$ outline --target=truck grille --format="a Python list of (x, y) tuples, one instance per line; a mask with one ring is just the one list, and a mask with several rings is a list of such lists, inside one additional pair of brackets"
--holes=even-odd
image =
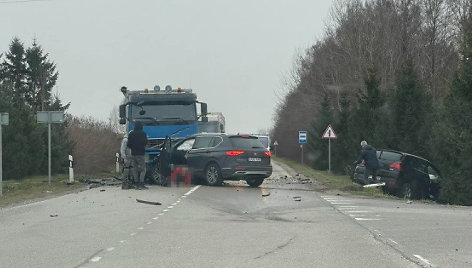
[(148, 149), (152, 148), (157, 149), (163, 144), (164, 140), (165, 139), (150, 139), (149, 138), (148, 143), (146, 147)]

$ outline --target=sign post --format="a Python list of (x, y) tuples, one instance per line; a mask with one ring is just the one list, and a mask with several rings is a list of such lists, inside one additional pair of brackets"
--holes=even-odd
[(8, 125), (9, 123), (9, 114), (7, 113), (0, 113), (0, 196), (4, 195), (3, 194), (3, 171), (2, 166), (3, 168), (2, 157), (2, 125)]
[(47, 123), (48, 125), (48, 178), (49, 186), (51, 183), (51, 123), (63, 123), (64, 121), (64, 115), (63, 111), (40, 111), (38, 112), (37, 113), (37, 123)]
[(329, 172), (331, 172), (331, 139), (336, 139), (337, 137), (331, 125), (328, 125), (328, 126), (325, 131), (322, 137), (322, 139), (328, 139), (329, 143), (329, 157), (328, 155)]
[(303, 160), (304, 156), (303, 149), (303, 144), (307, 143), (307, 131), (300, 131), (298, 132), (299, 136), (299, 142), (301, 150), (301, 164), (305, 163), (304, 162)]

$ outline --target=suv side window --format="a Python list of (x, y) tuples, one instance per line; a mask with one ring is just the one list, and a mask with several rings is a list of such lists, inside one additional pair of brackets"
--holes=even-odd
[(185, 141), (176, 148), (177, 151), (187, 151), (191, 149), (192, 149), (193, 145), (195, 141), (195, 139), (190, 139)]
[(213, 137), (212, 141), (211, 142), (210, 147), (215, 147), (222, 143), (223, 139), (220, 137)]
[(207, 148), (211, 147), (213, 137), (211, 136), (198, 136), (200, 137), (196, 137), (195, 142), (193, 145), (193, 149)]

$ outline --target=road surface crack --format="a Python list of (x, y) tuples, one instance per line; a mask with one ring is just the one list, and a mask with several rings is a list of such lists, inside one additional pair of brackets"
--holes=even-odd
[(253, 259), (259, 259), (267, 256), (268, 255), (272, 254), (278, 251), (279, 250), (281, 250), (289, 245), (296, 237), (297, 236), (294, 236), (291, 238), (285, 243), (276, 247), (276, 248), (261, 255)]

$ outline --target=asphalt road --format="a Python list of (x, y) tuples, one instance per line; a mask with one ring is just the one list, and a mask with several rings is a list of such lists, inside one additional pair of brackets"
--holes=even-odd
[[(274, 164), (274, 175), (258, 188), (251, 188), (242, 182), (230, 182), (221, 187), (191, 186), (169, 188), (154, 186), (145, 191), (129, 190), (124, 191), (116, 187), (103, 187), (27, 205), (0, 210), (0, 267), (287, 267), (472, 267), (472, 209), (416, 202), (407, 204), (404, 200), (384, 200), (353, 197), (320, 192), (316, 185)], [(161, 206), (138, 203), (135, 198), (161, 202)]]

